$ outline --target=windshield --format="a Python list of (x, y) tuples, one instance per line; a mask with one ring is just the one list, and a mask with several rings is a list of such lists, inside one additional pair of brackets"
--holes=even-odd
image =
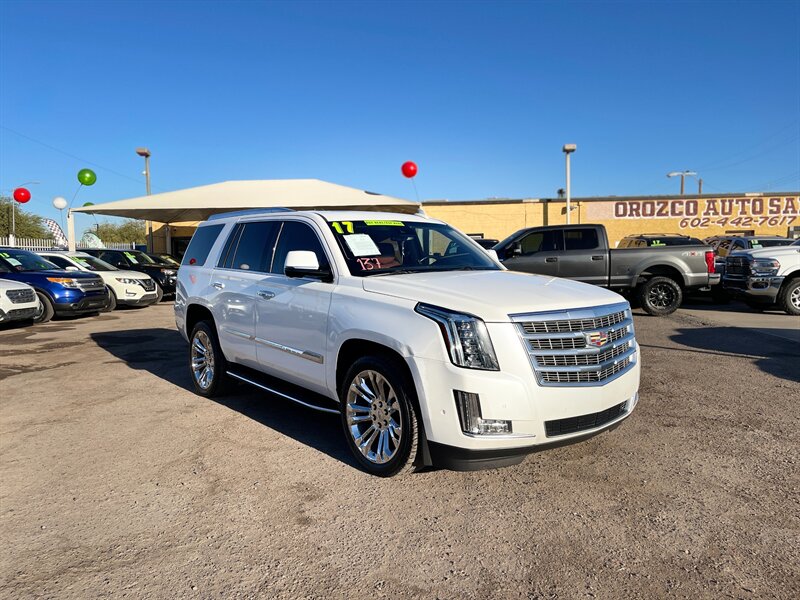
[(179, 266), (181, 264), (168, 255), (147, 254), (147, 256), (153, 259), (157, 263), (162, 265), (174, 267), (175, 266)]
[(45, 270), (62, 270), (61, 268), (32, 252), (14, 249), (2, 249), (0, 252), (0, 261), (12, 272), (40, 271)]
[(792, 240), (787, 238), (788, 239), (751, 239), (750, 243), (753, 249), (790, 245), (792, 242)]
[(149, 256), (143, 252), (132, 250), (128, 251), (124, 251), (124, 255), (134, 264), (143, 264), (148, 265), (159, 264)]
[(85, 256), (70, 256), (71, 259), (83, 267), (91, 271), (116, 271), (118, 269), (110, 264), (93, 256), (87, 255)]
[(461, 270), (500, 270), (499, 266), (485, 252), (466, 236), (447, 225), (438, 223), (391, 220), (366, 220), (362, 221), (333, 221), (330, 226), (345, 257), (351, 274), (355, 276)]

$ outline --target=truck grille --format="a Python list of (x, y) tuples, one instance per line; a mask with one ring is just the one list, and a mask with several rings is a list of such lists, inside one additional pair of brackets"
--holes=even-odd
[(94, 279), (82, 279), (78, 280), (78, 286), (82, 291), (87, 292), (93, 292), (105, 290), (105, 286), (101, 278), (96, 278)]
[(155, 290), (155, 282), (151, 279), (139, 279), (141, 280), (137, 280), (144, 289), (146, 291), (151, 292)]
[(537, 313), (511, 316), (524, 343), (539, 384), (547, 386), (563, 386), (600, 385), (617, 377), (631, 368), (635, 361), (636, 349), (633, 324), (629, 306), (625, 303), (602, 307), (545, 313)]
[(35, 291), (32, 289), (15, 289), (11, 290), (7, 290), (6, 295), (12, 303), (17, 304), (25, 303), (34, 301), (36, 297)]
[(738, 256), (728, 256), (726, 260), (725, 273), (728, 275), (746, 277), (750, 275), (750, 267), (749, 262), (746, 257)]

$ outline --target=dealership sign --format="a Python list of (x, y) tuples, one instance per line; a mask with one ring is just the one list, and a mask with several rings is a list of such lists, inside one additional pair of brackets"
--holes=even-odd
[(763, 226), (775, 227), (792, 225), (800, 216), (800, 196), (762, 197), (746, 197), (737, 198), (663, 199), (632, 200), (590, 203), (587, 207), (587, 216), (591, 219), (615, 218), (620, 219), (677, 219), (680, 228), (700, 228), (718, 226), (746, 227)]

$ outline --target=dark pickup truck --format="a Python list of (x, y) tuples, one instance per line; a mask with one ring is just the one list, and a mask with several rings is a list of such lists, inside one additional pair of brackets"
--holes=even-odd
[(511, 270), (568, 278), (609, 288), (622, 292), (632, 291), (647, 313), (658, 316), (671, 314), (681, 305), (684, 291), (705, 288), (718, 284), (720, 277), (715, 272), (713, 251), (708, 245), (668, 246), (638, 248), (610, 249), (605, 228), (601, 225), (586, 224), (527, 228), (518, 231), (496, 245), (494, 249), (505, 266)]

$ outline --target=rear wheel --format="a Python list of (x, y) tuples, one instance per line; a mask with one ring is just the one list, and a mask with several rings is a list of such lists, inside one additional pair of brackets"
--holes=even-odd
[(669, 277), (657, 276), (649, 279), (639, 286), (637, 295), (642, 308), (647, 313), (654, 316), (665, 316), (671, 314), (676, 311), (681, 304), (683, 297), (683, 293), (679, 284)]
[(371, 474), (387, 477), (413, 471), (418, 446), (419, 424), (413, 400), (414, 394), (413, 384), (404, 372), (394, 362), (379, 356), (369, 356), (358, 359), (351, 367), (345, 377), (340, 392), (342, 411), (341, 416), (347, 444), (360, 465)]
[(34, 323), (45, 323), (51, 320), (54, 315), (54, 308), (52, 303), (44, 293), (37, 291), (36, 293), (39, 300), (39, 306), (36, 311), (33, 320)]
[(195, 391), (199, 395), (207, 397), (214, 397), (224, 392), (228, 381), (227, 370), (227, 362), (222, 353), (213, 322), (201, 321), (195, 325), (190, 338), (190, 371)]
[(790, 280), (783, 285), (780, 290), (778, 296), (777, 301), (780, 308), (790, 315), (800, 315), (800, 278), (796, 278)]
[(109, 302), (106, 308), (105, 308), (99, 312), (111, 312), (116, 309), (117, 305), (117, 300), (115, 294), (110, 288), (108, 291), (109, 298)]

